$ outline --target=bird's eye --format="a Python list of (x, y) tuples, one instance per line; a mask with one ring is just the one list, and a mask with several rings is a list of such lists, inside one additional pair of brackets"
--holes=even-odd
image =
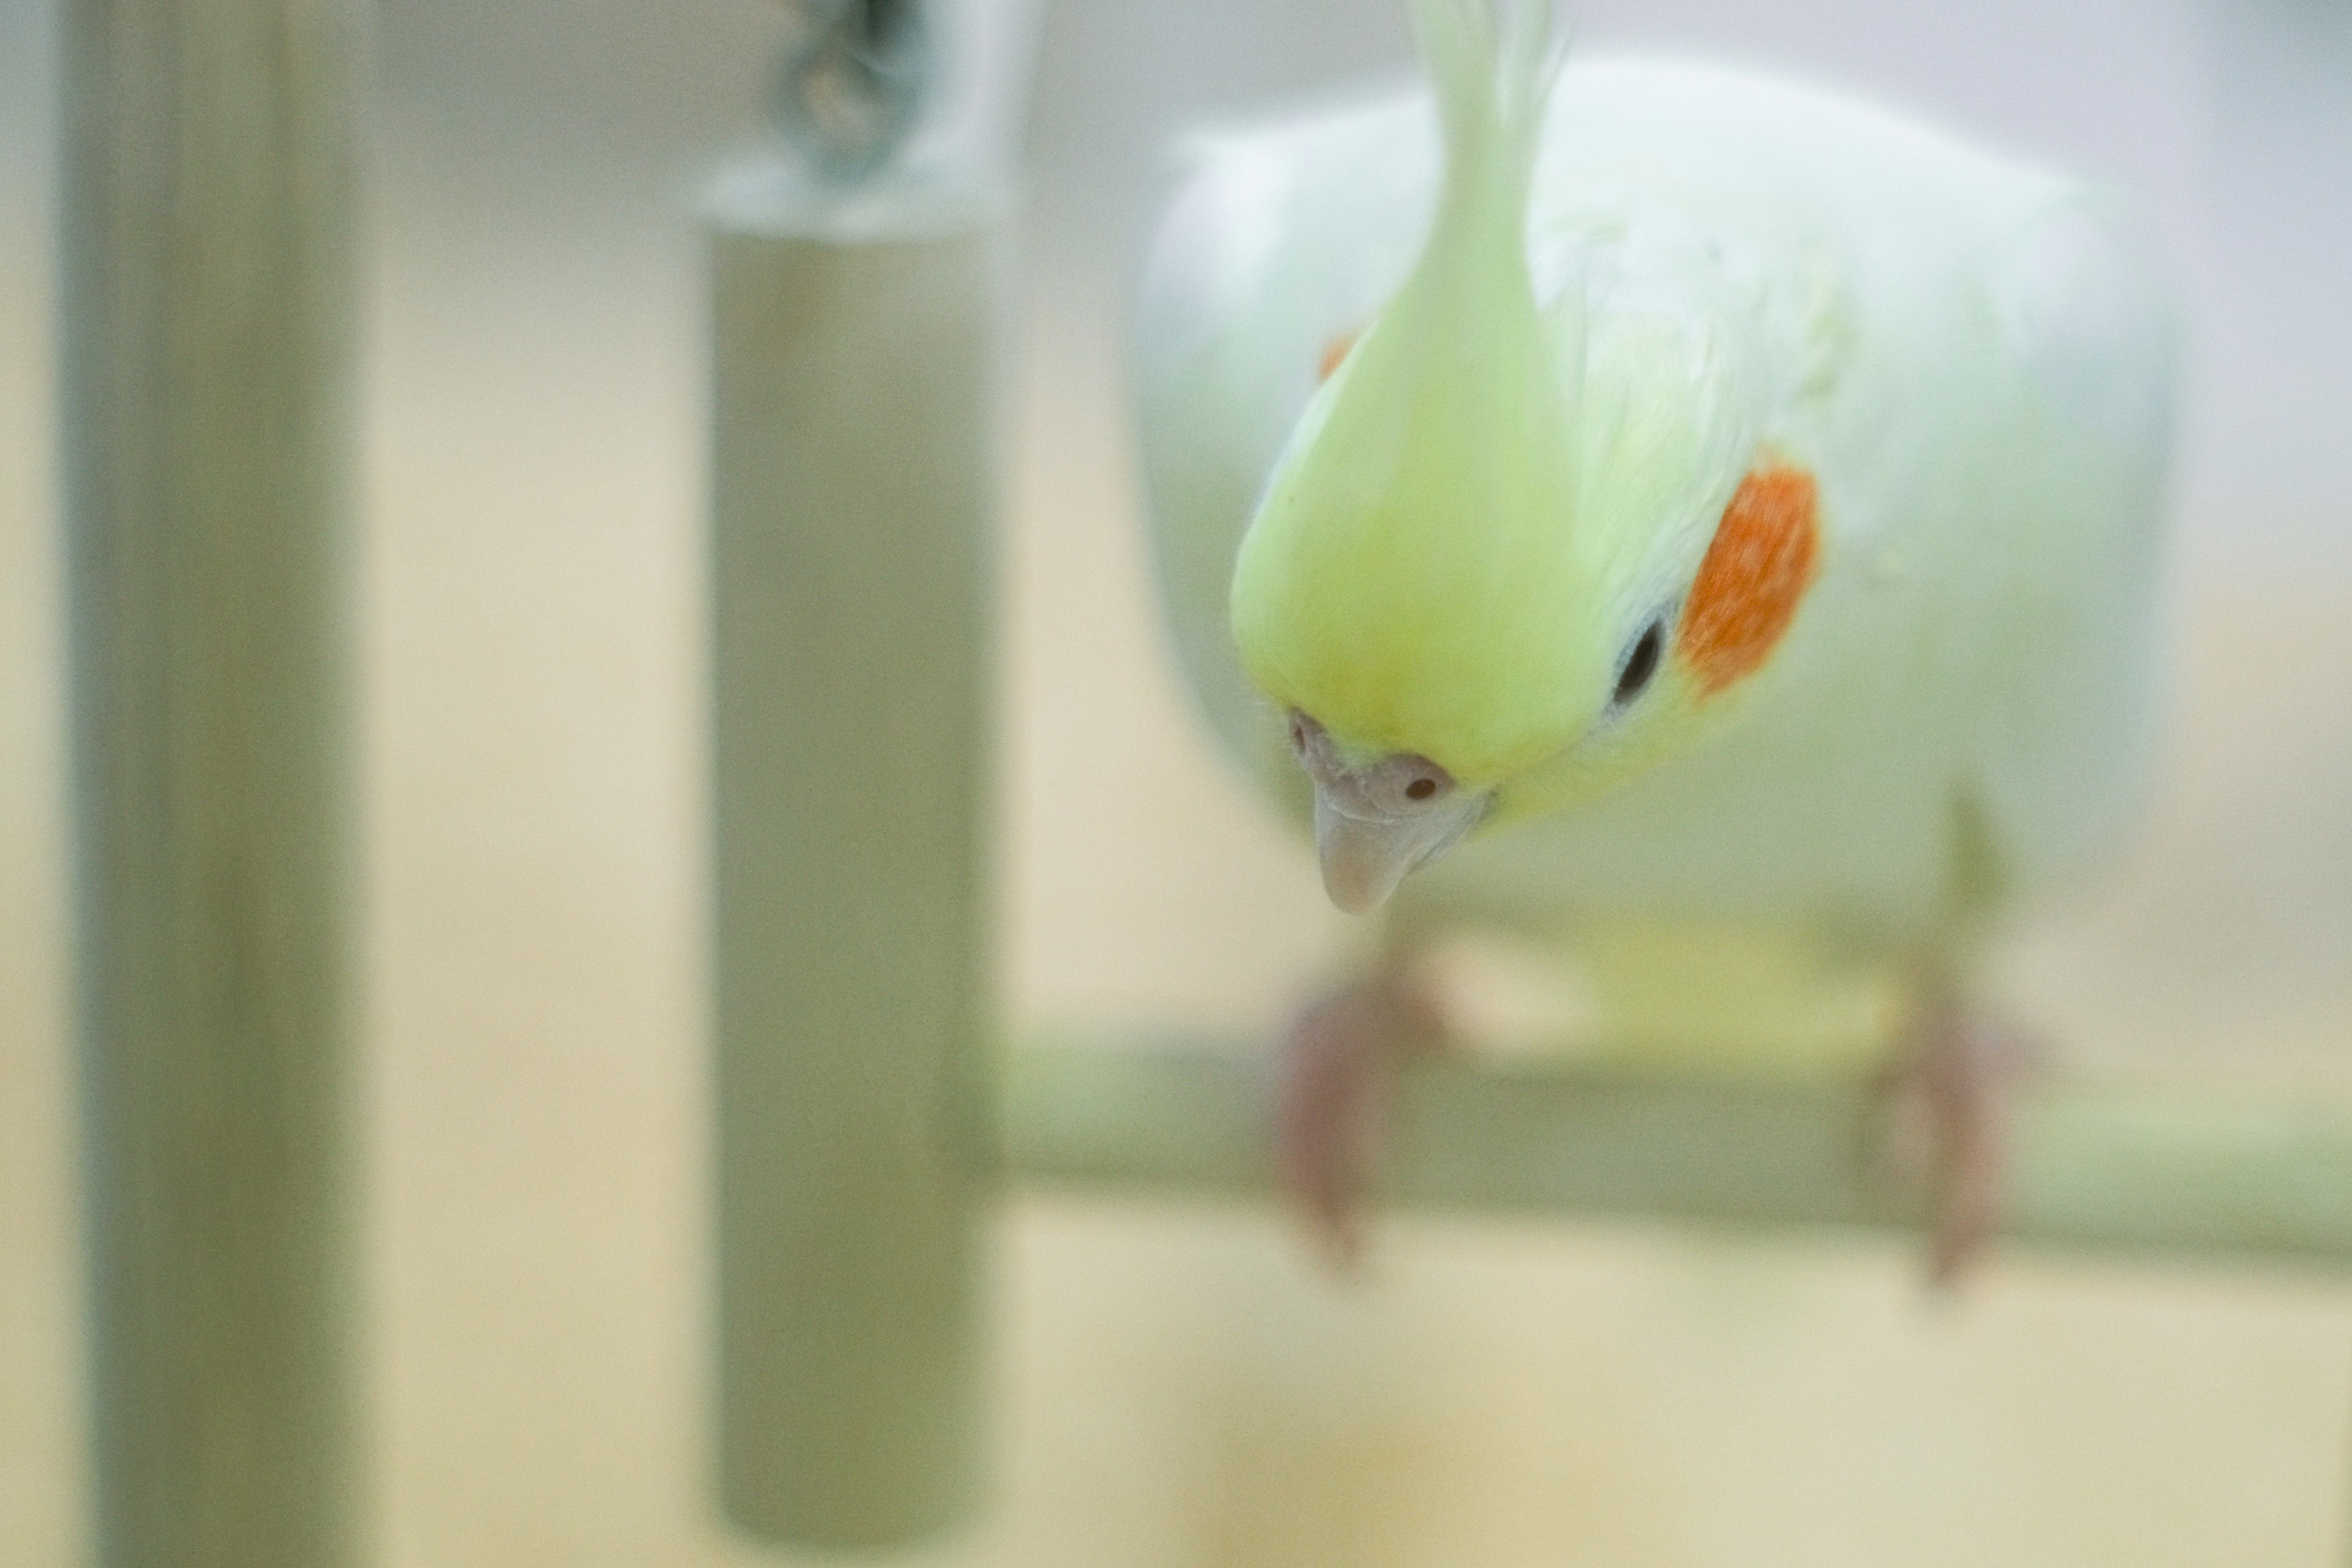
[(1662, 657), (1664, 632), (1662, 621), (1654, 618), (1636, 639), (1621, 668), (1612, 699), (1612, 706), (1622, 707), (1639, 697), (1654, 676)]

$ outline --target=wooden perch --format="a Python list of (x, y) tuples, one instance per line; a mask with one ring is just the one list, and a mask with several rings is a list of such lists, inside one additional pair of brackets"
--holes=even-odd
[[(1618, 1072), (1455, 1061), (1408, 1068), (1398, 1088), (1393, 1145), (1373, 1201), (1426, 1209), (1658, 1220), (1722, 1226), (1911, 1229), (1915, 1214), (1903, 1187), (1864, 1159), (1866, 1103), (1859, 1086), (1646, 1079)], [(2352, 1263), (2352, 1118), (2343, 1107), (2198, 1100), (2055, 1083), (2020, 1097), (2004, 1240), (2055, 1249)], [(1091, 1045), (1036, 1044), (1012, 1050), (1004, 1070), (1000, 1155), (1009, 1178), (1050, 1184), (1228, 1198), (1261, 1197), (1273, 1192), (1266, 1054), (1220, 1041), (1110, 1040)]]

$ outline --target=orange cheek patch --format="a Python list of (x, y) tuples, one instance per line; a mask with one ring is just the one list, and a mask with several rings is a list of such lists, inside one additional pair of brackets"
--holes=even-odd
[(1319, 356), (1318, 373), (1318, 384), (1328, 379), (1337, 370), (1351, 350), (1359, 335), (1352, 331), (1334, 335), (1324, 343)]
[(1819, 544), (1815, 479), (1807, 470), (1777, 465), (1751, 471), (1743, 480), (1727, 508), (1696, 579), (1678, 629), (1677, 650), (1705, 694), (1719, 691), (1760, 668), (1786, 631), (1816, 573)]

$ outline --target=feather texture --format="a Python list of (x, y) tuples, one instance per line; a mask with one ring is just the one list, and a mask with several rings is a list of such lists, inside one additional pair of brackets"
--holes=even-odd
[[(1512, 645), (1507, 719), (1482, 718), (1457, 772), (1524, 777), (1527, 805), (1415, 877), (1426, 903), (1546, 927), (1616, 916), (1802, 922), (1883, 951), (1938, 939), (1959, 903), (2005, 902), (2079, 873), (2114, 842), (2145, 769), (2152, 731), (2160, 519), (2174, 351), (2169, 312), (2105, 195), (1850, 98), (1729, 68), (1645, 57), (1577, 57), (1555, 79), (1526, 7), (1496, 35), (1485, 7), (1416, 0), (1437, 98), (1412, 95), (1205, 140), (1155, 248), (1138, 321), (1139, 396), (1146, 477), (1168, 620), (1215, 732), (1255, 778), (1294, 806), (1304, 797), (1282, 731), (1286, 708), (1318, 702), (1373, 715), (1354, 742), (1445, 754), (1416, 741), (1476, 660), (1448, 640), (1465, 616), (1498, 622), (1496, 574), (1534, 588), (1606, 658)], [(1613, 733), (1605, 695), (1647, 623), (1674, 624), (1742, 483), (1774, 469), (1804, 474), (1817, 521), (1801, 605), (1688, 734)], [(1445, 440), (1447, 483), (1408, 479), (1412, 507), (1506, 508), (1549, 485), (1567, 489), (1549, 525), (1576, 540), (1561, 570), (1513, 537), (1472, 558), (1490, 597), (1461, 588), (1455, 522), (1365, 563), (1355, 536), (1314, 521), (1266, 530), (1301, 475), (1360, 492), (1359, 518)], [(1414, 356), (1382, 421), (1350, 409), (1349, 387), (1387, 353)], [(1540, 384), (1524, 443), (1484, 387)], [(1369, 698), (1307, 668), (1338, 651), (1380, 691)], [(1316, 436), (1353, 417), (1365, 428), (1311, 474)], [(1599, 712), (1556, 759), (1539, 754), (1565, 714)], [(1250, 647), (1298, 644), (1245, 668), (1234, 635)], [(1354, 340), (1340, 370), (1323, 381), (1325, 345)], [(1252, 553), (1292, 552), (1254, 587)]]

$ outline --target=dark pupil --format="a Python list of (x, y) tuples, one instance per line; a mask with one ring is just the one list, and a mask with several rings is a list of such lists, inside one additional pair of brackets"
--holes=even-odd
[(1662, 651), (1663, 635), (1659, 624), (1654, 621), (1644, 630), (1637, 641), (1618, 679), (1612, 700), (1619, 704), (1629, 702), (1643, 691), (1655, 672)]

